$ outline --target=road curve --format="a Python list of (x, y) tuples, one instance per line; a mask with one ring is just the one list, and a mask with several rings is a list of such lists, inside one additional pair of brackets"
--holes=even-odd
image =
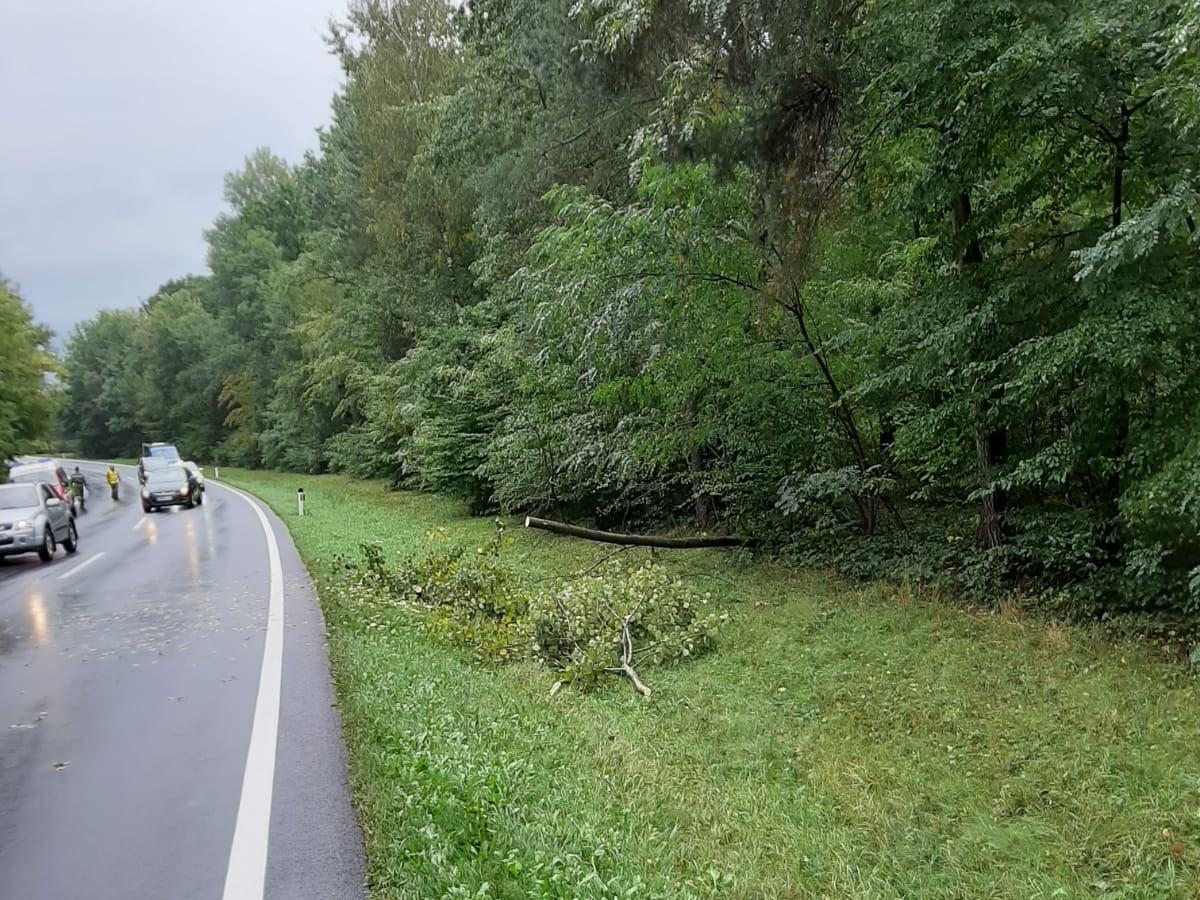
[[(323, 622), (309, 582), (283, 524), (258, 503), (210, 480), (204, 506), (143, 516), (131, 470), (123, 470), (122, 501), (113, 504), (103, 486), (103, 468), (89, 464), (83, 468), (93, 487), (88, 513), (79, 517), (80, 551), (43, 566), (34, 556), (0, 561), (0, 896), (5, 900), (260, 900), (326, 900), (365, 897), (361, 836), (349, 803), (340, 724), (329, 680)], [(271, 653), (268, 623), (273, 581), (267, 527), (279, 548), (277, 650)]]

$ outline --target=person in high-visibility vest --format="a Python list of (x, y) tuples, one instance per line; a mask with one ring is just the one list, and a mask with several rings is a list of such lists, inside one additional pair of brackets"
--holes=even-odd
[(114, 466), (110, 466), (106, 474), (106, 480), (111, 490), (111, 496), (114, 501), (118, 501), (118, 494), (119, 476)]

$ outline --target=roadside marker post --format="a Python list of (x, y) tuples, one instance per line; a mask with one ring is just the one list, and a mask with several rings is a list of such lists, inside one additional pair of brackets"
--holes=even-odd
[(297, 512), (298, 516), (303, 517), (305, 514), (304, 508), (305, 504), (305, 494), (303, 488), (298, 488), (296, 496), (297, 506)]
[(220, 476), (219, 466), (214, 466), (214, 478), (219, 480)]

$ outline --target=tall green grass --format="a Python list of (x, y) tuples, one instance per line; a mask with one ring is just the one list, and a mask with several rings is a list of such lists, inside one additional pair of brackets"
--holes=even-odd
[[(283, 515), (323, 595), (356, 799), (367, 841), (371, 889), (376, 898), (494, 897), (929, 898), (1194, 898), (1200, 895), (1200, 733), (1195, 681), (1148, 645), (1004, 615), (975, 615), (931, 600), (711, 553), (666, 553), (664, 563), (713, 593), (732, 618), (714, 653), (679, 667), (641, 672), (654, 689), (653, 701), (642, 701), (620, 680), (585, 695), (567, 688), (551, 698), (552, 676), (529, 663), (488, 669), (414, 631), (400, 615), (377, 603), (361, 603), (332, 590), (328, 567), (363, 541), (378, 542), (391, 557), (426, 551), (432, 540), (481, 545), (492, 527), (451, 502), (336, 477), (301, 477), (222, 471), (230, 480), (260, 495)], [(513, 529), (506, 559), (535, 579), (584, 570), (613, 549)], [(296, 518), (293, 497), (299, 485), (307, 492), (307, 516)]]

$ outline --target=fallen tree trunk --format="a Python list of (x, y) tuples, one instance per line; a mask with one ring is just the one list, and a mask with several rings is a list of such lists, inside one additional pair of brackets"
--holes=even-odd
[(629, 546), (642, 546), (672, 549), (688, 549), (751, 546), (752, 542), (745, 538), (734, 536), (718, 536), (702, 537), (698, 536), (674, 537), (612, 533), (534, 517), (525, 517), (525, 527), (540, 529), (554, 533), (578, 537), (594, 541)]

